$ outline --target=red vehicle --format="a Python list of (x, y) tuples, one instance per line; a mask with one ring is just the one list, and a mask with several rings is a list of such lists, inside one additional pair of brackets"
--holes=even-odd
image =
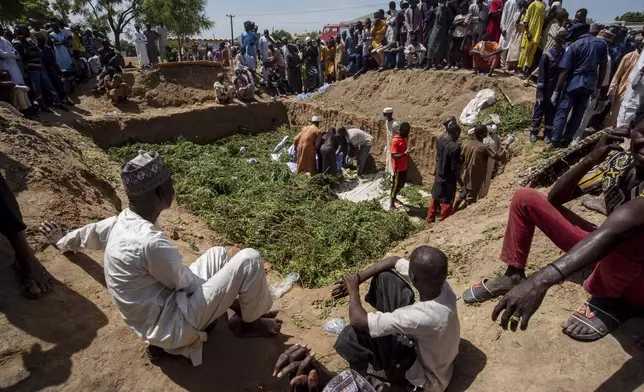
[(318, 36), (318, 38), (325, 42), (327, 42), (343, 32), (344, 31), (348, 31), (351, 24), (347, 22), (343, 22), (338, 24), (326, 24), (323, 28), (322, 32)]

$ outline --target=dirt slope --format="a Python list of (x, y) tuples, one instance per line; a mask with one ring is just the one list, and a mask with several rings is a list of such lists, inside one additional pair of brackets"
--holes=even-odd
[[(68, 258), (55, 251), (35, 229), (40, 220), (55, 218), (69, 229), (115, 214), (124, 199), (118, 184), (118, 164), (110, 161), (90, 140), (68, 127), (43, 127), (33, 122), (17, 120), (0, 111), (0, 167), (17, 195), (28, 226), (30, 239), (39, 251), (38, 256), (58, 281), (54, 293), (38, 301), (28, 301), (21, 296), (10, 266), (11, 255), (5, 242), (0, 240), (0, 286), (0, 333), (4, 338), (0, 344), (0, 389), (10, 391), (286, 391), (287, 386), (271, 377), (273, 362), (285, 347), (299, 341), (309, 344), (330, 368), (338, 370), (346, 366), (333, 350), (334, 337), (321, 330), (325, 320), (335, 316), (346, 316), (346, 304), (329, 302), (329, 288), (310, 290), (295, 288), (275, 303), (285, 321), (282, 339), (237, 339), (221, 322), (210, 334), (204, 349), (204, 365), (194, 369), (187, 360), (170, 358), (153, 367), (143, 356), (143, 345), (123, 323), (105, 288), (101, 252), (80, 253)], [(641, 348), (643, 320), (630, 321), (621, 332), (596, 343), (586, 344), (574, 342), (561, 334), (559, 325), (587, 296), (577, 283), (566, 283), (552, 290), (526, 332), (517, 333), (505, 332), (489, 319), (494, 302), (472, 307), (459, 304), (462, 333), (461, 349), (450, 391), (627, 391), (644, 390), (644, 353)], [(405, 257), (418, 245), (430, 243), (449, 253), (451, 264), (450, 283), (458, 295), (477, 279), (503, 271), (498, 259), (511, 196), (518, 183), (517, 172), (535, 163), (539, 156), (523, 137), (516, 147), (516, 155), (503, 175), (494, 182), (488, 197), (436, 227), (400, 244), (390, 252)], [(221, 243), (202, 221), (175, 206), (161, 216), (160, 224), (168, 234), (174, 235), (187, 264), (209, 247)], [(538, 233), (529, 264), (535, 268), (554, 260), (560, 252)], [(597, 223), (603, 218), (583, 211), (577, 201), (571, 208)], [(399, 75), (370, 74), (364, 78), (403, 78)], [(404, 106), (401, 102), (396, 110), (403, 114)], [(378, 107), (367, 113), (380, 115)]]

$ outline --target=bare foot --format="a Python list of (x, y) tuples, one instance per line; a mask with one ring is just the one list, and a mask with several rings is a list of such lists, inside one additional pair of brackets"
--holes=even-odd
[(229, 323), (230, 327), (234, 330), (238, 337), (242, 338), (263, 337), (270, 337), (278, 335), (282, 326), (282, 321), (274, 318), (260, 318), (251, 323), (246, 323), (241, 320), (241, 317), (236, 314), (230, 318)]
[(32, 256), (24, 262), (14, 264), (14, 269), (19, 279), (23, 295), (30, 299), (36, 299), (41, 297), (49, 291), (53, 286), (54, 279), (50, 274), (35, 256)]

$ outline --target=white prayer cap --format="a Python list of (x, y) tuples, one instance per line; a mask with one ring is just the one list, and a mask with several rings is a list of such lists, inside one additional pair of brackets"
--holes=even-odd
[(305, 42), (307, 42), (307, 43), (311, 41), (311, 38), (310, 37), (306, 37)]
[(383, 109), (383, 114), (393, 114), (393, 108), (389, 107), (387, 107)]
[(311, 122), (321, 122), (321, 118), (318, 116), (313, 116), (311, 120)]
[(396, 121), (392, 123), (392, 129), (394, 133), (398, 133), (400, 129), (400, 122)]

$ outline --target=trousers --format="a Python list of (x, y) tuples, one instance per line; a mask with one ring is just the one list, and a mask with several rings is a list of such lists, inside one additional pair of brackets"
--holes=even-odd
[(392, 206), (400, 191), (404, 186), (407, 180), (407, 171), (403, 171), (401, 172), (394, 172), (393, 174), (392, 183), (391, 195), (391, 200)]
[(544, 136), (551, 139), (554, 126), (555, 116), (557, 111), (557, 107), (553, 106), (549, 98), (548, 98), (551, 94), (544, 93), (544, 99), (535, 103), (533, 113), (532, 122), (529, 129), (532, 135), (538, 135), (542, 121), (544, 122)]
[[(510, 211), (500, 259), (503, 263), (516, 268), (525, 269), (535, 229), (539, 228), (561, 251), (567, 252), (597, 228), (596, 226), (563, 207), (556, 207), (550, 203), (545, 195), (533, 189), (523, 188), (516, 191), (511, 202)], [(641, 251), (641, 245), (644, 241), (644, 235), (640, 234), (624, 241), (602, 260), (597, 263), (592, 274), (584, 283), (584, 288), (593, 296), (613, 298), (621, 297), (639, 308), (644, 308), (644, 255)]]
[[(334, 346), (336, 352), (350, 364), (352, 368), (365, 369), (370, 363), (376, 371), (385, 371), (389, 381), (404, 381), (405, 373), (417, 358), (413, 347), (405, 346), (402, 337), (397, 335), (392, 335), (375, 338), (371, 338), (367, 332), (355, 330), (352, 326), (347, 326), (340, 334)], [(414, 292), (405, 281), (392, 271), (385, 271), (373, 277), (365, 301), (379, 311), (385, 313), (389, 313), (399, 308), (414, 304)]]
[(562, 97), (557, 107), (554, 124), (552, 139), (555, 143), (563, 140), (567, 141), (571, 141), (580, 126), (592, 92), (584, 88), (579, 88), (575, 90), (564, 92)]
[(426, 221), (429, 223), (435, 222), (436, 216), (440, 209), (440, 216), (439, 221), (443, 221), (451, 215), (453, 211), (453, 205), (450, 203), (444, 203), (439, 200), (435, 198), (432, 198)]

